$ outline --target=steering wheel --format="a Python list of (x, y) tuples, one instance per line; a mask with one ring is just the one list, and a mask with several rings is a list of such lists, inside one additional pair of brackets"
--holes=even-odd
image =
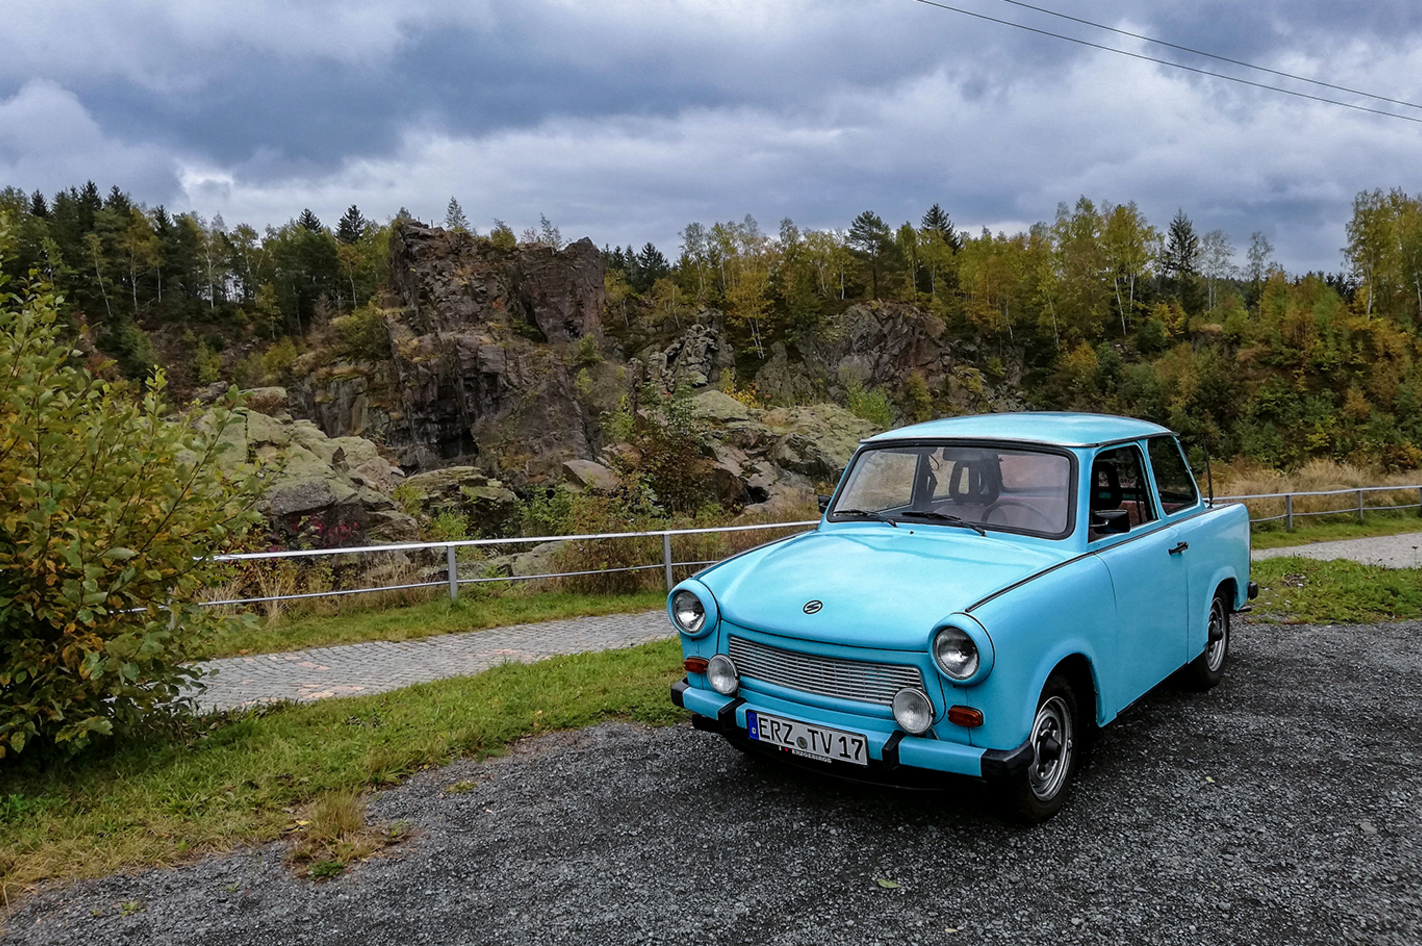
[(1045, 524), (1049, 532), (1057, 528), (1057, 521), (1052, 517), (1036, 506), (1023, 500), (1012, 498), (1002, 498), (994, 502), (985, 509), (982, 516), (983, 522), (989, 522), (993, 512), (1003, 507), (1012, 506), (1023, 508), (1039, 517)]

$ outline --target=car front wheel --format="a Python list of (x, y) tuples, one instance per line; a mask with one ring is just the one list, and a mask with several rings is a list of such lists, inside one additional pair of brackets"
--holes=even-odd
[(1063, 805), (1078, 766), (1082, 733), (1076, 694), (1062, 674), (1052, 674), (1042, 692), (1029, 739), (1031, 757), (1028, 766), (1012, 780), (1011, 812), (1018, 820), (1031, 824), (1043, 822), (1057, 813)]

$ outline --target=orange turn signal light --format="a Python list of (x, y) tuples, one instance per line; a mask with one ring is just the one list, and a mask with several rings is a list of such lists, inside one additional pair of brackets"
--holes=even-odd
[(956, 705), (949, 708), (947, 718), (950, 722), (960, 726), (972, 728), (983, 725), (984, 719), (982, 712), (977, 709), (960, 705)]
[(705, 674), (709, 665), (709, 659), (702, 657), (689, 657), (684, 660), (684, 668), (688, 673)]

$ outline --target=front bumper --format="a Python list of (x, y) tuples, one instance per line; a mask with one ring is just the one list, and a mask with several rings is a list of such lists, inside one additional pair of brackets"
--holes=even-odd
[[(896, 728), (887, 729), (865, 724), (879, 721), (843, 719), (837, 714), (807, 714), (806, 707), (758, 695), (749, 700), (741, 696), (731, 697), (690, 685), (684, 678), (671, 686), (672, 703), (692, 712), (695, 728), (717, 732), (740, 739), (747, 739), (746, 710), (752, 710), (819, 723), (828, 727), (855, 731), (866, 735), (871, 762), (877, 762), (880, 770), (906, 767), (928, 771), (994, 779), (1009, 777), (1026, 768), (1031, 759), (1031, 748), (1025, 744), (1012, 750), (990, 750), (907, 734)], [(838, 763), (834, 769), (852, 777), (857, 765)]]

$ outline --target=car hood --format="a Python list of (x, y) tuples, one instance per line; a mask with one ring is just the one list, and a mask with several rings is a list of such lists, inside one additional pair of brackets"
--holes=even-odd
[[(789, 637), (873, 648), (919, 650), (926, 648), (934, 623), (990, 594), (1071, 557), (1067, 549), (1015, 537), (1002, 538), (949, 527), (891, 526), (875, 523), (812, 532), (750, 552), (709, 569), (697, 577), (714, 593), (722, 618), (736, 625)], [(803, 607), (813, 599), (823, 603), (818, 613), (806, 614)]]

